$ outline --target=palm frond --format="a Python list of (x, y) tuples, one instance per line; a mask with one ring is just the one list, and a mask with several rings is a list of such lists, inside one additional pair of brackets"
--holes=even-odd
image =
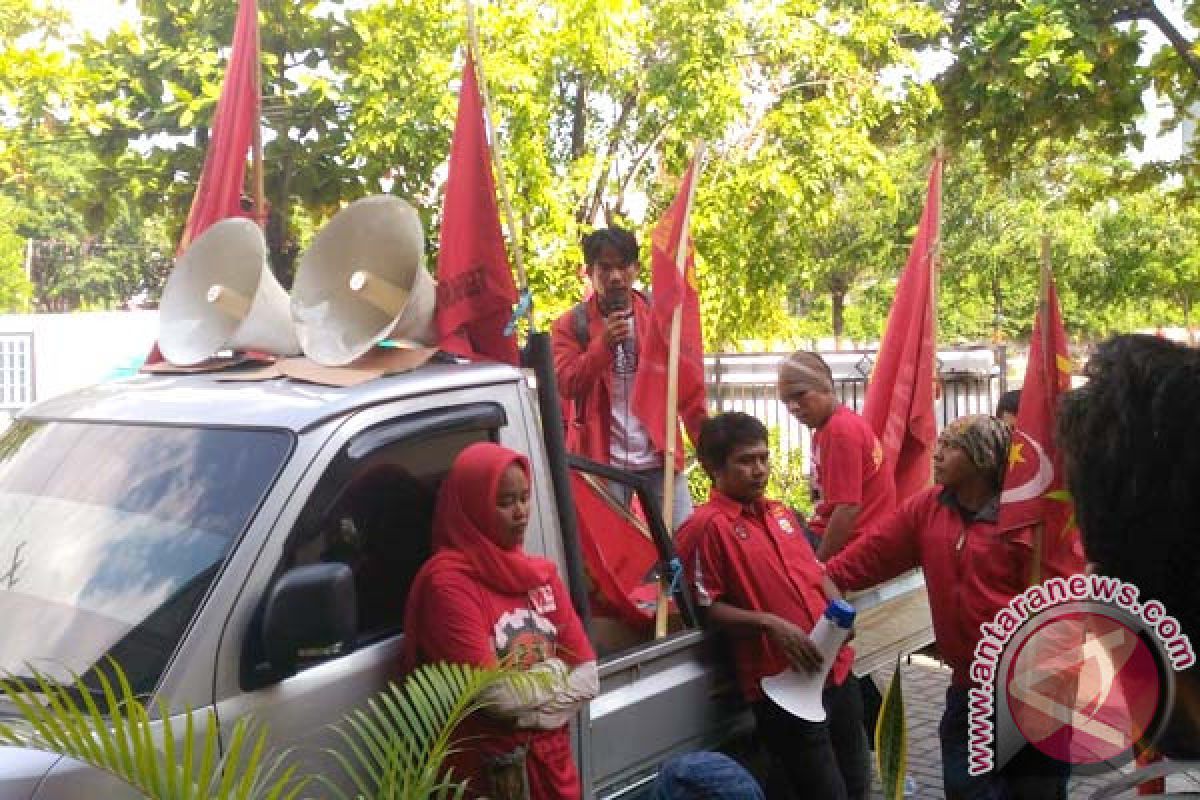
[(185, 713), (181, 732), (163, 705), (159, 707), (159, 720), (153, 720), (117, 663), (108, 664), (116, 682), (102, 670), (91, 671), (92, 685), (73, 673), (71, 683), (59, 683), (34, 669), (26, 679), (6, 672), (0, 679), (0, 690), (13, 704), (24, 724), (0, 725), (0, 743), (64, 755), (114, 775), (146, 797), (155, 800), (289, 800), (299, 793), (306, 781), (295, 778), (294, 767), (285, 766), (285, 753), (269, 759), (265, 751), (266, 735), (246, 720), (239, 720), (223, 757), (219, 758), (219, 725), (211, 709), (204, 716), (202, 740), (192, 713)]
[[(444, 764), (455, 750), (454, 732), (463, 720), (483, 707), (482, 695), (487, 688), (500, 681), (530, 682), (530, 687), (542, 680), (537, 676), (506, 668), (485, 669), (472, 666), (440, 663), (419, 667), (400, 685), (392, 684), (369, 702), (366, 709), (352, 713), (334, 728), (344, 747), (328, 751), (339, 764), (357, 797), (375, 800), (415, 800), (463, 798), (466, 782), (455, 780)], [(335, 782), (323, 777), (322, 781), (340, 798), (350, 798)]]

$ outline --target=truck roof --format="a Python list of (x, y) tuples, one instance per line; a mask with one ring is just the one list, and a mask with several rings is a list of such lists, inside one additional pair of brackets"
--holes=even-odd
[(516, 368), (500, 364), (430, 364), (409, 372), (384, 377), (349, 387), (322, 386), (284, 378), (256, 381), (230, 381), (231, 372), (179, 375), (143, 374), (74, 391), (31, 406), (22, 413), (20, 418), (50, 421), (92, 421), (143, 424), (194, 425), (279, 428), (301, 432), (321, 422), (378, 403), (443, 390), (514, 382), (521, 376)]

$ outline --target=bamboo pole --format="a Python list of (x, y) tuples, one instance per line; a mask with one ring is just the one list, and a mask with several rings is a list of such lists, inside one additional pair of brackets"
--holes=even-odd
[[(486, 130), (496, 184), (506, 216), (514, 266), (516, 270), (518, 288), (523, 296), (528, 293), (528, 279), (523, 259), (515, 213), (503, 169), (503, 147), (496, 130), (486, 78), (472, 0), (465, 0), (467, 19), (469, 54), (473, 60), (476, 78), (483, 104)], [(524, 307), (529, 331), (534, 332), (534, 321), (531, 302)]]
[[(668, 362), (668, 379), (666, 399), (666, 423), (664, 457), (663, 509), (664, 525), (669, 534), (673, 534), (675, 459), (678, 418), (678, 373), (681, 337), (683, 293), (673, 311)], [(684, 219), (677, 248), (676, 267), (683, 279), (687, 280), (686, 269), (690, 238), (689, 234), (690, 216), (706, 145), (702, 139), (695, 143), (690, 173), (691, 177), (684, 212)], [(663, 583), (671, 580), (671, 576), (663, 574), (660, 578), (655, 627), (656, 639), (666, 635), (669, 600), (667, 588)]]
[(937, 364), (938, 360), (937, 349), (939, 327), (938, 322), (938, 302), (940, 278), (942, 263), (943, 181), (944, 177), (945, 157), (944, 145), (940, 143), (934, 149), (934, 167), (937, 171), (937, 194), (938, 204), (935, 222), (934, 241), (932, 245), (930, 257), (930, 309), (933, 346), (931, 356), (933, 363), (932, 370), (934, 383), (933, 392), (935, 400), (935, 411), (937, 400), (941, 392), (940, 376)]
[[(1055, 360), (1052, 347), (1049, 312), (1049, 290), (1052, 271), (1052, 239), (1048, 231), (1040, 235), (1039, 297), (1036, 322), (1039, 327), (1041, 356), (1039, 363), (1034, 365), (1042, 380), (1043, 391), (1050, 391), (1057, 383), (1057, 374), (1046, 367)], [(1043, 578), (1042, 565), (1045, 534), (1045, 522), (1043, 518), (1037, 522), (1034, 528), (1029, 582), (1031, 586), (1039, 585)]]
[(265, 230), (267, 222), (267, 212), (265, 196), (265, 188), (261, 110), (262, 106), (262, 85), (261, 30), (259, 25), (257, 0), (252, 0), (255, 8), (255, 50), (254, 95), (256, 99), (256, 114), (254, 122), (252, 150), (253, 202), (255, 217), (260, 227)]

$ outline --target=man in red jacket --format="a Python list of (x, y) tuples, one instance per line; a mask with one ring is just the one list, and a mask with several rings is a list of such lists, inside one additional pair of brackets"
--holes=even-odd
[(878, 531), (853, 541), (827, 564), (827, 574), (842, 591), (864, 589), (890, 579), (919, 565), (923, 568), (939, 653), (954, 672), (939, 730), (946, 797), (951, 800), (982, 798), (1065, 798), (1066, 768), (1030, 745), (998, 771), (977, 778), (968, 775), (968, 691), (971, 684), (970, 670), (982, 623), (991, 622), (999, 610), (1026, 588), (1032, 559), (1033, 531), (1029, 526), (999, 531), (996, 519), (1012, 433), (1007, 424), (986, 415), (956, 418), (940, 435), (934, 457), (934, 486), (906, 500)]
[[(552, 344), (559, 392), (568, 406), (567, 448), (594, 461), (628, 470), (648, 480), (661, 504), (664, 479), (663, 432), (650, 432), (638, 417), (632, 403), (642, 349), (640, 332), (652, 325), (647, 298), (632, 288), (639, 271), (638, 243), (632, 233), (615, 227), (596, 230), (583, 239), (583, 255), (594, 294), (560, 317), (552, 327)], [(693, 509), (685, 478), (680, 472), (683, 466), (683, 443), (677, 429), (673, 516), (673, 526), (677, 528)], [(678, 409), (693, 442), (707, 414), (703, 390), (679, 398)], [(630, 501), (629, 492), (619, 485), (613, 487), (625, 503)]]

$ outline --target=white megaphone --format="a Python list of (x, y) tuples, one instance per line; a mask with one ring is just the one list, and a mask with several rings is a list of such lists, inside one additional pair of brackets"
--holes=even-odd
[(777, 675), (765, 677), (760, 681), (764, 692), (774, 703), (798, 718), (813, 722), (822, 722), (827, 718), (822, 701), (822, 694), (827, 676), (838, 652), (848, 636), (853, 625), (856, 611), (852, 606), (843, 600), (832, 600), (809, 636), (821, 655), (820, 667), (812, 672), (801, 672), (794, 669), (787, 669)]
[(288, 295), (268, 269), (266, 243), (260, 227), (248, 219), (237, 217), (218, 221), (197, 237), (177, 260), (164, 288), (160, 305), (159, 349), (166, 360), (176, 365), (187, 366), (202, 362), (221, 350), (255, 350), (280, 355), (297, 355), (301, 350), (288, 312)]
[(402, 339), (426, 346), (436, 343), (433, 318), (437, 287), (424, 266), (424, 233), (418, 214), (407, 202), (385, 194), (360, 199), (337, 213), (320, 231), (300, 261), (293, 287), (291, 310), (302, 349), (310, 360), (328, 366), (341, 366), (357, 360), (383, 339)]

